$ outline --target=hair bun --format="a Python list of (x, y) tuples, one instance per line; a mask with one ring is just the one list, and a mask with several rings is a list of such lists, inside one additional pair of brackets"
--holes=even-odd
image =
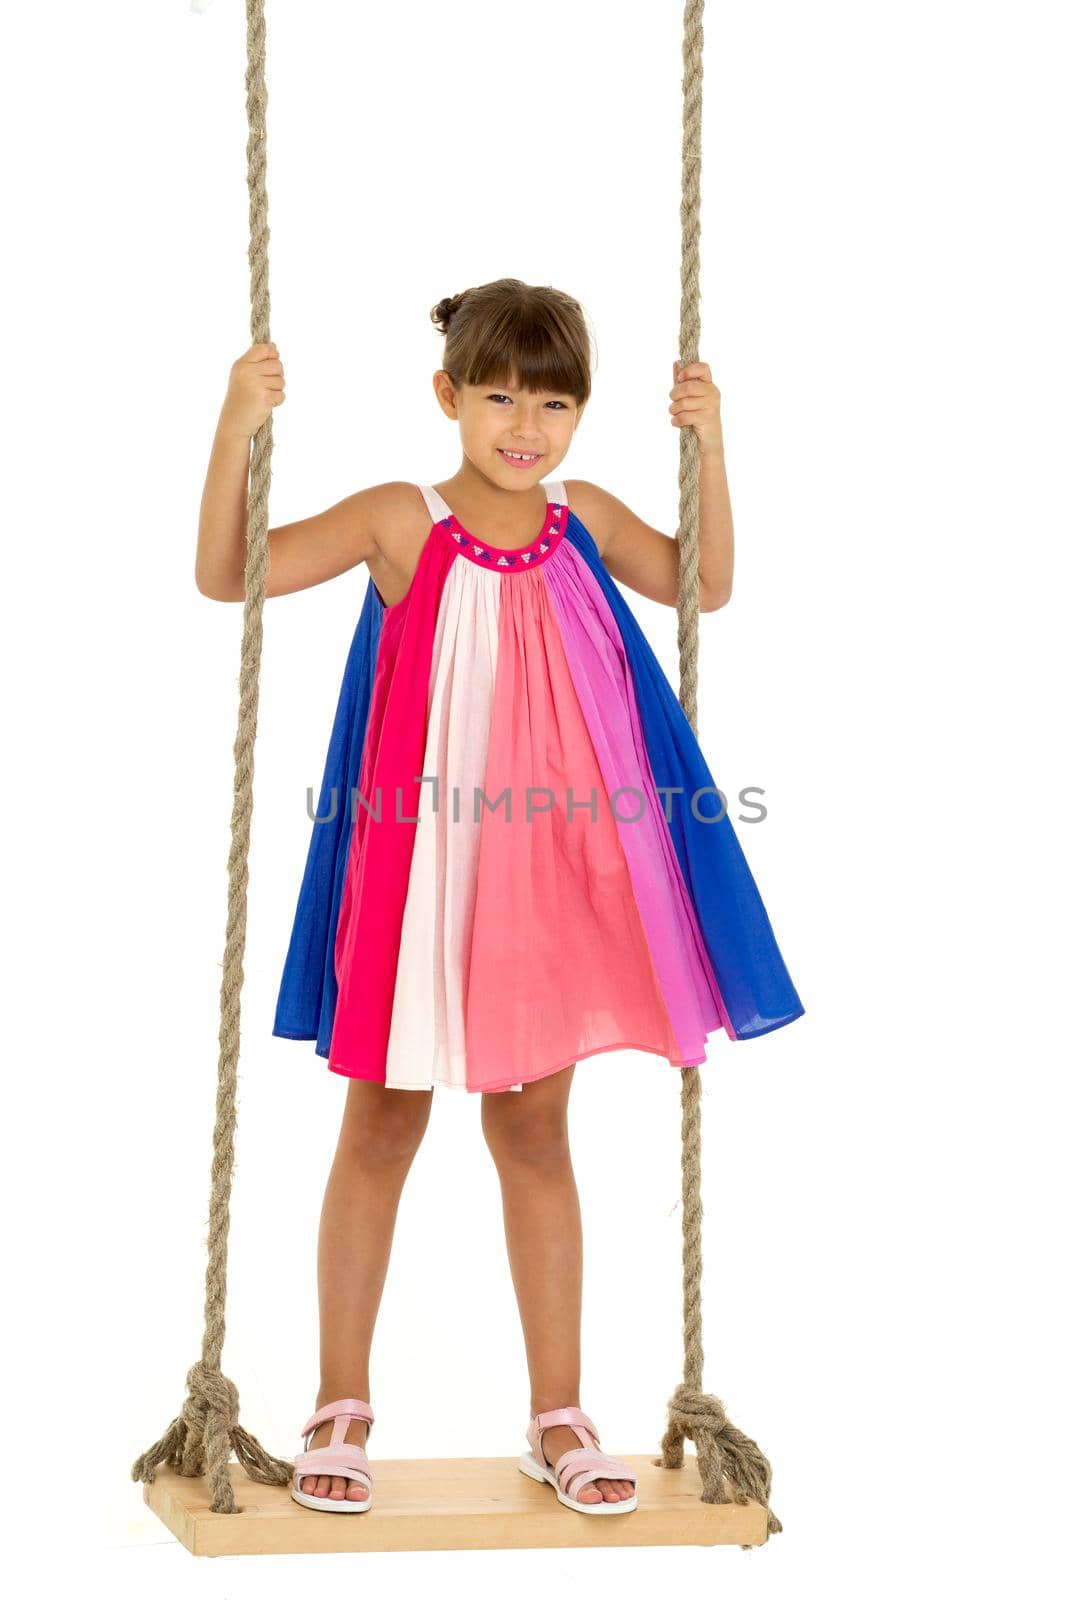
[(446, 296), (439, 301), (432, 309), (430, 314), (433, 322), (443, 333), (447, 333), (450, 324), (462, 300), (462, 294), (456, 297)]

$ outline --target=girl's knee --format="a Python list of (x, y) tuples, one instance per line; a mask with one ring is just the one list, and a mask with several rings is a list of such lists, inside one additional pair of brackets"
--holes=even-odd
[(568, 1130), (565, 1104), (537, 1105), (530, 1100), (524, 1106), (517, 1103), (526, 1098), (523, 1090), (523, 1096), (501, 1095), (495, 1098), (508, 1104), (497, 1106), (489, 1103), (490, 1097), (483, 1097), (482, 1128), (487, 1145), (496, 1162), (535, 1163), (569, 1162)]
[(381, 1084), (352, 1080), (349, 1089), (341, 1137), (343, 1143), (367, 1159), (403, 1160), (413, 1157), (426, 1131), (432, 1103), (432, 1091), (392, 1089)]

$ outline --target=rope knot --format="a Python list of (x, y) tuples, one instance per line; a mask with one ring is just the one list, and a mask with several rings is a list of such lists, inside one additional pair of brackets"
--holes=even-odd
[(730, 1426), (723, 1404), (716, 1396), (688, 1387), (683, 1383), (678, 1385), (668, 1404), (668, 1417), (683, 1429), (684, 1435), (695, 1440), (699, 1433), (709, 1434), (714, 1437)]
[(226, 1513), (238, 1511), (229, 1470), (230, 1455), (235, 1453), (247, 1476), (263, 1483), (282, 1485), (292, 1479), (293, 1463), (269, 1453), (240, 1423), (238, 1387), (216, 1367), (200, 1359), (189, 1369), (186, 1379), (188, 1393), (179, 1412), (159, 1441), (135, 1460), (131, 1473), (135, 1481), (154, 1482), (156, 1468), (164, 1462), (185, 1477), (207, 1476), (212, 1488), (212, 1511)]
[(207, 1416), (211, 1414), (217, 1417), (219, 1428), (230, 1435), (237, 1425), (239, 1416), (239, 1394), (236, 1385), (218, 1369), (206, 1365), (199, 1359), (188, 1371), (186, 1379), (188, 1394), (182, 1406), (181, 1415), (190, 1429), (202, 1435)]
[(661, 1455), (651, 1458), (654, 1465), (675, 1469), (681, 1468), (684, 1460), (684, 1440), (690, 1437), (695, 1445), (702, 1487), (701, 1501), (709, 1504), (746, 1503), (753, 1499), (766, 1508), (769, 1533), (781, 1531), (782, 1525), (769, 1506), (771, 1471), (769, 1462), (758, 1446), (730, 1421), (719, 1398), (681, 1383), (676, 1388), (668, 1403), (667, 1426), (661, 1442)]

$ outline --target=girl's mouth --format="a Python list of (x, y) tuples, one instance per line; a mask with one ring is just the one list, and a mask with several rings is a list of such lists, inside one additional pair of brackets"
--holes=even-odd
[(523, 452), (511, 452), (499, 447), (498, 452), (507, 463), (520, 469), (526, 469), (535, 467), (542, 455)]

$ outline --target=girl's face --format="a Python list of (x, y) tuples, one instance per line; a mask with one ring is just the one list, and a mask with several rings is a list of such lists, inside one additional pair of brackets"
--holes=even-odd
[(582, 410), (572, 395), (552, 392), (531, 392), (514, 385), (455, 385), (443, 369), (434, 374), (434, 388), (444, 413), (458, 421), (463, 452), (487, 478), (504, 489), (525, 489), (550, 476), (567, 453)]

